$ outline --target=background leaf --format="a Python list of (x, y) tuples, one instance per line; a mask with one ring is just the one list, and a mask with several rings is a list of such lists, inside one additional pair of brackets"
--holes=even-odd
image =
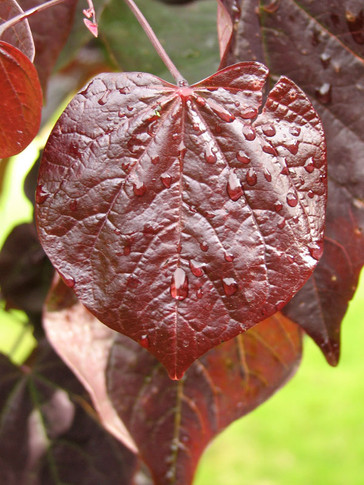
[(0, 158), (5, 158), (21, 152), (32, 140), (37, 134), (40, 123), (42, 100), (42, 93), (36, 70), (30, 60), (20, 51), (15, 47), (0, 40), (0, 89), (2, 94), (0, 108)]
[[(271, 69), (273, 79), (282, 74), (289, 76), (310, 96), (322, 120), (327, 138), (329, 175), (329, 194), (327, 212), (325, 251), (321, 262), (307, 285), (285, 310), (290, 317), (299, 323), (315, 340), (324, 352), (329, 363), (335, 366), (339, 357), (339, 338), (341, 321), (356, 287), (360, 270), (364, 261), (364, 240), (363, 236), (364, 220), (364, 162), (363, 116), (364, 92), (363, 5), (360, 0), (311, 2), (305, 0), (298, 3), (288, 0), (261, 3), (256, 0), (245, 1), (240, 17), (236, 19), (235, 35), (230, 48), (229, 63), (252, 58), (264, 61)], [(230, 10), (235, 3), (223, 0)], [(252, 35), (252, 29), (256, 31), (256, 35)]]
[[(28, 19), (24, 19), (23, 21), (19, 22), (5, 31), (1, 38), (1, 40), (15, 46), (20, 50), (33, 62), (35, 54), (35, 48), (32, 33), (30, 29)], [(2, 0), (0, 3), (0, 23), (10, 19), (23, 12), (18, 3), (14, 0)]]
[(6, 477), (6, 484), (29, 485), (53, 485), (62, 483), (91, 485), (123, 483), (131, 485), (136, 463), (135, 456), (107, 433), (87, 411), (87, 402), (79, 396), (83, 393), (80, 385), (68, 369), (50, 349), (47, 343), (43, 343), (31, 358), (31, 362), (19, 369), (4, 356), (0, 355), (0, 408), (1, 412), (0, 437), (1, 474)]
[[(188, 485), (192, 480), (199, 457), (211, 439), (231, 422), (249, 412), (269, 397), (293, 375), (299, 363), (301, 355), (301, 330), (279, 313), (240, 336), (215, 348), (193, 364), (180, 382), (171, 381), (164, 369), (154, 357), (139, 345), (109, 329), (103, 333), (102, 326), (80, 303), (75, 302), (72, 292), (61, 281), (53, 288), (48, 300), (45, 316), (46, 331), (57, 351), (84, 380), (86, 376), (85, 363), (91, 358), (88, 380), (91, 385), (95, 378), (89, 375), (106, 372), (105, 378), (108, 384), (110, 405), (115, 409), (134, 439), (141, 455), (151, 469), (154, 481), (160, 485), (172, 483)], [(91, 339), (96, 341), (92, 349), (87, 343)], [(105, 370), (105, 354), (109, 362)], [(66, 336), (72, 336), (71, 345)], [(111, 335), (113, 340), (110, 346)]]

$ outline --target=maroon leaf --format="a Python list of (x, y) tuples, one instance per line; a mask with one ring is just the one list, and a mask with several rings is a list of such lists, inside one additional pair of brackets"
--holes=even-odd
[(44, 151), (37, 192), (37, 216), (41, 241), (54, 266), (88, 309), (104, 323), (141, 343), (165, 365), (172, 378), (179, 378), (193, 361), (212, 347), (235, 336), (281, 308), (306, 281), (320, 257), (326, 196), (325, 145), (320, 121), (304, 93), (287, 78), (281, 78), (269, 94), (263, 111), (258, 115), (267, 71), (260, 63), (243, 63), (221, 71), (194, 86), (174, 86), (151, 75), (139, 73), (105, 74), (93, 80), (87, 89), (74, 98), (56, 125)]
[(298, 328), (278, 312), (272, 317), (232, 340), (217, 347), (195, 362), (179, 382), (171, 381), (163, 368), (150, 354), (121, 335), (115, 341), (110, 360), (108, 377), (110, 397), (114, 406), (138, 445), (141, 455), (151, 470), (155, 483), (159, 485), (176, 484), (187, 485), (191, 483), (199, 459), (205, 447), (218, 433), (234, 420), (248, 413), (269, 397), (293, 374), (300, 359), (301, 347), (301, 334)]
[[(364, 11), (362, 0), (344, 1), (340, 0), (313, 2), (304, 0), (297, 3), (286, 0), (265, 3), (259, 15), (257, 0), (246, 1), (239, 21), (235, 26), (235, 35), (230, 48), (230, 62), (254, 58), (267, 62), (272, 72), (289, 76), (311, 96), (324, 124), (328, 148), (329, 176), (329, 195), (327, 213), (325, 253), (312, 278), (304, 289), (290, 304), (285, 311), (311, 335), (322, 349), (331, 365), (336, 365), (339, 357), (339, 337), (341, 321), (356, 287), (360, 270), (364, 262), (364, 195), (364, 148), (363, 129), (364, 117), (362, 107), (364, 103), (364, 52), (363, 39)], [(231, 10), (234, 1), (224, 0), (225, 5)], [(255, 29), (257, 35), (252, 35), (251, 29)]]
[[(72, 27), (77, 0), (65, 0), (65, 1), (51, 8), (45, 10), (30, 17), (29, 22), (33, 35), (36, 49), (35, 64), (44, 93), (46, 92), (47, 81), (56, 62), (60, 52), (68, 37)], [(21, 7), (25, 10), (38, 5), (44, 3), (44, 0), (22, 0)]]
[[(34, 43), (28, 20), (25, 19), (5, 31), (1, 38), (1, 40), (15, 46), (20, 50), (32, 61), (34, 60), (35, 50)], [(23, 12), (23, 11), (15, 0), (2, 0), (0, 3), (0, 23), (10, 19)]]
[(5, 42), (0, 41), (0, 88), (1, 92), (0, 115), (0, 158), (8, 157), (16, 154), (20, 152), (30, 143), (37, 133), (40, 123), (42, 103), (42, 94), (36, 70), (30, 60), (19, 50), (15, 47)]
[(136, 445), (112, 406), (107, 394), (106, 385), (106, 369), (109, 353), (117, 333), (101, 323), (87, 311), (83, 305), (78, 302), (72, 291), (57, 277), (50, 292), (45, 308), (43, 323), (47, 336), (54, 348), (75, 374), (90, 394), (94, 405), (106, 429), (131, 450), (137, 452)]
[(5, 478), (4, 485), (27, 485), (31, 483), (51, 485), (62, 483), (76, 483), (82, 485), (109, 485), (117, 483), (131, 484), (136, 462), (133, 454), (105, 432), (95, 419), (86, 413), (83, 407), (87, 408), (87, 404), (82, 397), (73, 393), (82, 391), (78, 382), (68, 369), (50, 349), (48, 345), (42, 345), (32, 358), (34, 361), (31, 366), (16, 367), (4, 356), (0, 354), (0, 411), (2, 417), (0, 427), (0, 479)]
[[(153, 356), (140, 346), (102, 325), (81, 304), (76, 302), (69, 288), (59, 281), (50, 294), (46, 309), (44, 322), (47, 334), (55, 348), (88, 387), (93, 387), (106, 370), (105, 361), (109, 360), (107, 375), (102, 377), (109, 383), (109, 406), (116, 410), (137, 444), (141, 455), (151, 469), (155, 482), (161, 485), (172, 483), (187, 485), (191, 482), (199, 457), (210, 440), (231, 422), (249, 412), (269, 397), (293, 375), (301, 358), (301, 330), (280, 313), (259, 324), (244, 334), (215, 348), (193, 364), (180, 382), (171, 381), (163, 368)], [(85, 368), (88, 361), (90, 369)], [(118, 439), (125, 440), (120, 434)]]
[(53, 271), (48, 259), (39, 243), (34, 225), (32, 224), (23, 224), (14, 228), (5, 242), (0, 252), (0, 281), (1, 293), (6, 302), (6, 308), (17, 308), (26, 312), (32, 323), (40, 327), (41, 316), (44, 302), (52, 277)]

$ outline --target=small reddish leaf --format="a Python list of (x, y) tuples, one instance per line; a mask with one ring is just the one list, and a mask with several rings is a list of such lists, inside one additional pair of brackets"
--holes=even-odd
[(1, 92), (0, 115), (0, 158), (8, 157), (16, 154), (22, 151), (32, 140), (36, 135), (40, 125), (42, 102), (42, 93), (36, 70), (30, 60), (19, 50), (15, 47), (5, 42), (0, 41), (0, 88)]
[[(326, 192), (325, 145), (320, 121), (304, 93), (287, 78), (281, 78), (269, 94), (263, 111), (259, 113), (267, 70), (260, 64), (252, 62), (232, 66), (193, 86), (174, 86), (148, 74), (138, 73), (106, 74), (94, 79), (86, 89), (75, 97), (57, 123), (44, 151), (37, 192), (37, 216), (41, 241), (54, 266), (86, 307), (104, 323), (139, 342), (148, 335), (148, 349), (167, 367), (172, 378), (179, 378), (193, 361), (212, 347), (239, 334), (283, 306), (309, 277), (319, 258), (309, 248), (322, 245)], [(195, 275), (190, 262), (204, 270), (201, 276)], [(306, 171), (306, 164), (313, 164), (314, 170)], [(168, 185), (162, 181), (168, 175)]]
[(251, 411), (269, 397), (294, 374), (301, 357), (301, 331), (285, 317), (279, 313), (232, 340), (217, 347), (195, 362), (179, 382), (171, 381), (159, 363), (147, 352), (121, 335), (115, 340), (110, 359), (108, 377), (110, 399), (138, 445), (141, 456), (150, 468), (155, 483), (160, 485), (179, 484), (187, 485), (191, 484), (201, 454), (210, 441), (231, 422)]
[[(193, 364), (182, 380), (177, 383), (169, 379), (164, 369), (154, 357), (140, 346), (104, 326), (79, 303), (75, 302), (72, 291), (60, 281), (49, 294), (44, 321), (46, 331), (54, 347), (86, 385), (90, 389), (101, 376), (109, 387), (108, 407), (116, 411), (135, 441), (143, 458), (151, 469), (155, 482), (161, 485), (172, 483), (187, 485), (191, 482), (201, 453), (214, 436), (234, 420), (249, 412), (268, 398), (294, 374), (301, 357), (301, 329), (279, 313), (232, 340), (215, 348)], [(101, 419), (105, 418), (103, 409), (99, 409)], [(145, 335), (144, 347), (148, 347), (148, 341)], [(124, 442), (124, 437), (119, 434), (119, 438)]]
[(229, 47), (233, 33), (233, 22), (228, 10), (222, 1), (218, 0), (217, 23), (217, 28), (219, 45), (220, 53), (220, 59), (223, 60), (226, 52)]
[(61, 280), (57, 277), (50, 292), (45, 308), (43, 323), (46, 334), (53, 347), (72, 370), (90, 394), (95, 407), (105, 428), (132, 451), (136, 452), (137, 448), (125, 427), (113, 408), (107, 395), (106, 384), (106, 369), (109, 353), (117, 333), (101, 323), (87, 311), (83, 305), (78, 302), (74, 295)]
[[(0, 40), (10, 44), (16, 47), (20, 50), (32, 61), (34, 60), (35, 50), (32, 33), (30, 29), (28, 20), (24, 18), (24, 20), (11, 27), (5, 31)], [(2, 0), (0, 3), (0, 24), (10, 19), (23, 12), (18, 3), (14, 0)]]

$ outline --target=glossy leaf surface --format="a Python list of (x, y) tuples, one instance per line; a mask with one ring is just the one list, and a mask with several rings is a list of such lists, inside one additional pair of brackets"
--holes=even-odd
[(82, 485), (113, 485), (120, 482), (126, 485), (131, 484), (136, 462), (135, 457), (124, 447), (108, 434), (86, 410), (89, 406), (79, 393), (83, 393), (81, 386), (65, 365), (44, 342), (32, 357), (32, 362), (19, 368), (13, 365), (4, 355), (0, 355), (0, 409), (1, 413), (0, 432), (0, 478), (4, 485), (26, 485), (30, 484), (53, 485), (64, 483), (76, 483)]
[[(20, 50), (32, 61), (34, 60), (35, 50), (32, 33), (30, 29), (28, 20), (25, 19), (5, 31), (1, 38), (1, 40), (15, 46)], [(2, 0), (0, 3), (0, 24), (10, 19), (23, 12), (18, 3), (14, 0)]]
[(94, 79), (86, 89), (74, 98), (56, 125), (44, 151), (37, 192), (37, 215), (41, 241), (54, 266), (86, 307), (104, 323), (139, 342), (147, 338), (148, 348), (167, 368), (172, 378), (179, 378), (193, 361), (212, 347), (235, 336), (281, 308), (307, 280), (321, 255), (326, 195), (325, 145), (320, 121), (303, 92), (287, 78), (281, 78), (269, 94), (262, 113), (258, 114), (267, 71), (260, 63), (243, 63), (224, 70), (191, 87), (176, 87), (151, 75), (139, 73), (106, 74)]
[[(109, 405), (114, 408), (134, 439), (141, 455), (151, 470), (155, 483), (159, 485), (176, 484), (187, 485), (191, 483), (200, 455), (212, 438), (231, 422), (249, 412), (269, 397), (293, 375), (299, 363), (301, 355), (301, 330), (280, 313), (257, 325), (244, 334), (217, 347), (195, 362), (179, 382), (171, 381), (163, 367), (150, 353), (125, 337), (103, 326), (79, 303), (75, 302), (71, 290), (62, 283), (58, 283), (51, 292), (45, 314), (45, 328), (53, 346), (77, 374), (84, 374), (87, 360), (90, 361), (90, 373), (97, 374), (106, 372), (105, 378), (109, 386)], [(105, 353), (109, 362), (105, 369)], [(92, 340), (96, 345), (87, 345)], [(125, 440), (120, 434), (119, 439)]]
[(0, 41), (0, 88), (1, 92), (0, 113), (0, 158), (8, 157), (19, 153), (30, 143), (37, 133), (40, 123), (42, 103), (42, 93), (36, 70), (30, 60), (19, 50), (15, 47), (5, 42)]
[[(362, 0), (343, 1), (339, 0), (318, 2), (281, 0), (273, 2), (261, 2), (250, 0), (243, 3), (244, 7), (235, 20), (235, 28), (228, 61), (232, 63), (252, 58), (265, 62), (276, 76), (287, 75), (300, 85), (311, 98), (322, 120), (327, 138), (329, 175), (329, 193), (327, 214), (325, 253), (310, 281), (285, 310), (291, 318), (301, 324), (320, 346), (330, 364), (335, 365), (339, 357), (340, 323), (355, 290), (360, 270), (364, 262), (364, 140), (363, 136), (364, 74), (364, 11)], [(223, 1), (232, 14), (236, 1)]]

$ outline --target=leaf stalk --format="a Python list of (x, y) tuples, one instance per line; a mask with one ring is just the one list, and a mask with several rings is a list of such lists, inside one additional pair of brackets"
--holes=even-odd
[(157, 37), (152, 28), (146, 19), (143, 14), (133, 0), (124, 0), (135, 16), (154, 47), (156, 51), (171, 74), (175, 80), (178, 85), (182, 86), (189, 85), (184, 78), (178, 70), (170, 58)]

